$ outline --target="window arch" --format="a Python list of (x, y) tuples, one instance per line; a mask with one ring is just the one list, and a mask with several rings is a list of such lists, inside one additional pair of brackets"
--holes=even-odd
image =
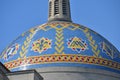
[(55, 0), (54, 5), (54, 12), (55, 16), (57, 14), (59, 14), (59, 0)]
[(49, 18), (51, 15), (52, 9), (51, 11), (52, 7), (52, 2), (50, 2), (49, 5)]
[(63, 12), (64, 15), (67, 15), (67, 4), (66, 0), (63, 0), (62, 4)]

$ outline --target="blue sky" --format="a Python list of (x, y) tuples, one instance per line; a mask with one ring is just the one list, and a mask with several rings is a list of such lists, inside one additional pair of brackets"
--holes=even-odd
[[(8, 45), (17, 37), (22, 33), (37, 25), (39, 25), (47, 22), (48, 14), (48, 0), (0, 0), (0, 39), (0, 52)], [(97, 32), (107, 39), (108, 40), (120, 51), (120, 0), (71, 0), (71, 7), (72, 21), (76, 23), (81, 24), (88, 27), (93, 30)]]

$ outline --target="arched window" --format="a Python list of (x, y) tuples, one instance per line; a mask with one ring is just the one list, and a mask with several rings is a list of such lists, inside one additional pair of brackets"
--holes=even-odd
[(55, 16), (57, 14), (59, 14), (59, 0), (55, 0), (54, 5), (54, 12)]
[(52, 10), (51, 12), (52, 6), (52, 2), (50, 2), (49, 5), (49, 16), (50, 18), (51, 14)]
[(67, 10), (67, 6), (66, 2), (67, 4), (66, 0), (63, 0), (62, 4), (63, 12), (64, 15), (67, 15), (67, 11), (66, 8)]

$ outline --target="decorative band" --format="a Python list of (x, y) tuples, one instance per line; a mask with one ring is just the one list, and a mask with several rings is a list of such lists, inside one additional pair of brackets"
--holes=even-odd
[(92, 56), (88, 56), (74, 55), (45, 55), (43, 56), (34, 56), (26, 58), (24, 58), (20, 59), (5, 63), (4, 65), (9, 69), (11, 69), (22, 66), (27, 65), (25, 66), (29, 65), (42, 64), (59, 63), (72, 63), (87, 64), (98, 65), (112, 68), (117, 69), (119, 69), (120, 71), (120, 64), (116, 62), (109, 60), (101, 58), (97, 58)]

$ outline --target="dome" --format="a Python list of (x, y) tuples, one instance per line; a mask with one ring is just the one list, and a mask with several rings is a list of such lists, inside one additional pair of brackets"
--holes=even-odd
[[(69, 0), (49, 0), (49, 15), (48, 22), (44, 24), (34, 27), (27, 31), (22, 34), (7, 47), (5, 49), (0, 55), (0, 62), (1, 62), (11, 71), (18, 71), (32, 69), (39, 69), (38, 72), (42, 72), (43, 70), (43, 76), (49, 79), (44, 79), (47, 80), (56, 80), (56, 79), (56, 75), (58, 79), (57, 80), (61, 80), (61, 79), (59, 75), (64, 76), (62, 80), (72, 80), (75, 78), (78, 80), (83, 76), (86, 78), (86, 75), (93, 76), (93, 78), (89, 77), (93, 80), (95, 80), (102, 76), (104, 78), (102, 79), (112, 80), (116, 80), (115, 78), (111, 78), (111, 75), (115, 76), (120, 73), (120, 52), (108, 41), (100, 35), (94, 31), (82, 25), (78, 24), (72, 22), (70, 14)], [(64, 74), (59, 74), (62, 70)], [(104, 76), (103, 73), (107, 74), (107, 76)], [(54, 76), (55, 79), (51, 79), (53, 78), (50, 76)], [(90, 75), (93, 73), (95, 75)], [(72, 76), (70, 75), (75, 75), (77, 76)], [(79, 74), (74, 74), (74, 73), (78, 73)], [(71, 79), (66, 79), (66, 78), (70, 78)], [(82, 79), (85, 80), (89, 80), (87, 79)], [(49, 73), (51, 74), (46, 74)]]
[(113, 72), (120, 72), (120, 60), (119, 55), (120, 57), (119, 51), (110, 43), (104, 38), (94, 31), (88, 28), (81, 25), (70, 22), (60, 21), (52, 21), (54, 22), (49, 22), (38, 26), (33, 28), (26, 32), (21, 35), (8, 46), (3, 52), (1, 56), (0, 60), (6, 67), (12, 71), (17, 71), (22, 70), (33, 69), (43, 67), (82, 67), (99, 69), (112, 71)]

